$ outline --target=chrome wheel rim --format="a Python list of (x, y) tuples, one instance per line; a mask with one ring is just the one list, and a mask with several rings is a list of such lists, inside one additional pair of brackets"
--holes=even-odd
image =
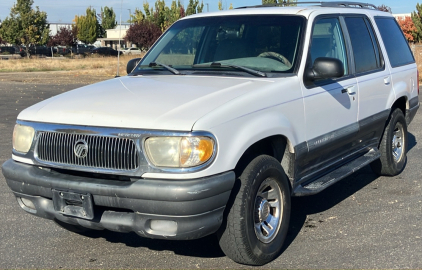
[(392, 152), (394, 160), (396, 163), (400, 161), (403, 156), (404, 152), (404, 132), (402, 124), (398, 122), (395, 126), (393, 133), (392, 144)]
[(276, 237), (280, 227), (283, 210), (283, 205), (282, 194), (279, 186), (276, 180), (269, 178), (262, 182), (259, 188), (255, 198), (254, 213), (254, 227), (255, 233), (257, 237), (261, 242), (266, 243), (273, 241), (275, 237)]

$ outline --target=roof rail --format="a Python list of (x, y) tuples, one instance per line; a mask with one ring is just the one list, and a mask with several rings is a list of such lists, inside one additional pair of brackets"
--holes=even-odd
[(355, 2), (339, 1), (330, 2), (318, 1), (292, 2), (288, 3), (284, 0), (284, 1), (280, 3), (268, 4), (252, 6), (247, 6), (235, 8), (237, 9), (248, 8), (269, 7), (279, 7), (288, 6), (308, 4), (316, 4), (317, 6), (326, 7), (352, 8), (359, 8), (372, 9), (377, 10), (377, 7), (375, 5), (368, 3)]

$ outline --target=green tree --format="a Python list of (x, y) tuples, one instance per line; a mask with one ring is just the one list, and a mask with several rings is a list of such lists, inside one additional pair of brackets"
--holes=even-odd
[(277, 2), (277, 0), (262, 0), (262, 3), (263, 5), (268, 4), (276, 4)]
[(262, 0), (262, 4), (264, 5), (269, 4), (277, 4), (277, 3), (281, 5), (282, 6), (284, 6), (284, 3), (286, 3), (285, 7), (286, 6), (295, 6), (295, 4), (291, 4), (291, 3), (295, 3), (298, 1), (296, 0), (277, 0), (279, 1), (275, 0)]
[(199, 0), (189, 0), (189, 3), (186, 9), (186, 16), (193, 15), (193, 14), (202, 13), (204, 5), (202, 0), (201, 4), (200, 5)]
[(142, 22), (145, 18), (145, 16), (141, 9), (136, 8), (133, 14), (130, 15), (130, 20), (127, 22), (132, 23), (138, 23), (138, 24)]
[(92, 43), (94, 43), (97, 39), (100, 33), (100, 25), (98, 22), (95, 9), (89, 8), (87, 8), (86, 13), (86, 15), (82, 15), (80, 16), (76, 19), (77, 35), (78, 40), (79, 40), (87, 44)]
[(165, 7), (165, 14), (166, 20), (163, 27), (162, 28), (163, 31), (169, 27), (175, 22), (181, 18), (185, 16), (185, 11), (183, 6), (180, 2), (180, 1), (173, 0), (171, 5), (170, 8)]
[(148, 1), (145, 1), (143, 4), (143, 6), (145, 14), (145, 20), (152, 22), (153, 22), (154, 18), (154, 12), (153, 8), (150, 8), (149, 5)]
[(110, 8), (106, 6), (103, 8), (101, 8), (101, 36), (104, 37), (105, 37), (106, 33), (105, 30), (110, 29), (114, 29), (117, 24), (116, 17), (116, 15), (112, 7)]
[(165, 0), (157, 0), (155, 3), (155, 11), (153, 14), (153, 18), (152, 22), (156, 25), (162, 29), (162, 27), (163, 29), (166, 22), (166, 7)]
[(418, 2), (416, 6), (416, 11), (412, 12), (411, 17), (413, 22), (416, 29), (412, 34), (414, 38), (415, 42), (421, 42), (422, 40), (422, 4), (421, 6)]
[(154, 8), (150, 7), (148, 2), (144, 2), (143, 6), (145, 14), (139, 10), (135, 10), (135, 15), (131, 17), (135, 23), (140, 23), (145, 20), (154, 24), (161, 28), (162, 31), (164, 31), (177, 20), (185, 16), (185, 10), (183, 6), (179, 0), (173, 0), (171, 6), (167, 7), (164, 0), (156, 0)]
[(29, 45), (43, 45), (47, 43), (49, 38), (49, 25), (47, 22), (47, 14), (39, 9), (37, 5), (35, 9), (32, 8), (33, 0), (17, 0), (17, 3), (11, 8), (10, 17), (6, 17), (0, 28), (0, 37), (5, 41), (17, 45), (23, 44), (26, 48), (27, 55), (29, 58)]
[[(224, 10), (223, 4), (222, 0), (219, 0), (218, 3), (218, 9), (220, 10)], [(228, 9), (230, 10), (234, 9), (233, 6), (233, 5), (231, 2), (230, 5)]]

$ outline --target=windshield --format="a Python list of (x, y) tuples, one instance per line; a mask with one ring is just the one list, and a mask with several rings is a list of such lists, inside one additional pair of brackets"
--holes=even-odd
[(134, 71), (135, 74), (143, 71), (160, 70), (165, 70), (162, 65), (149, 65), (156, 62), (163, 64), (184, 72), (203, 70), (212, 70), (231, 69), (238, 72), (245, 72), (238, 67), (242, 67), (266, 73), (292, 73), (296, 67), (304, 22), (304, 18), (299, 16), (269, 15), (243, 15), (241, 16), (227, 16), (187, 19), (176, 22), (160, 39), (142, 60)]

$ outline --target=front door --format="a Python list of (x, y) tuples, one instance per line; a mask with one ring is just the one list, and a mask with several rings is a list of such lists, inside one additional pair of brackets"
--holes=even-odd
[(303, 90), (306, 125), (306, 137), (308, 148), (308, 153), (305, 158), (299, 161), (299, 170), (298, 180), (307, 174), (307, 176), (305, 180), (337, 163), (341, 159), (350, 152), (359, 129), (357, 121), (358, 111), (358, 87), (356, 78), (352, 75), (350, 69), (350, 59), (347, 53), (347, 45), (343, 33), (344, 23), (342, 23), (339, 17), (335, 16), (329, 17), (326, 16), (322, 17), (317, 17), (313, 25), (311, 37), (311, 42), (308, 52), (308, 60), (307, 67), (311, 67), (316, 59), (320, 57), (327, 57), (336, 58), (342, 61), (344, 65), (344, 76), (337, 79), (320, 81), (316, 81), (310, 85), (303, 85)]

